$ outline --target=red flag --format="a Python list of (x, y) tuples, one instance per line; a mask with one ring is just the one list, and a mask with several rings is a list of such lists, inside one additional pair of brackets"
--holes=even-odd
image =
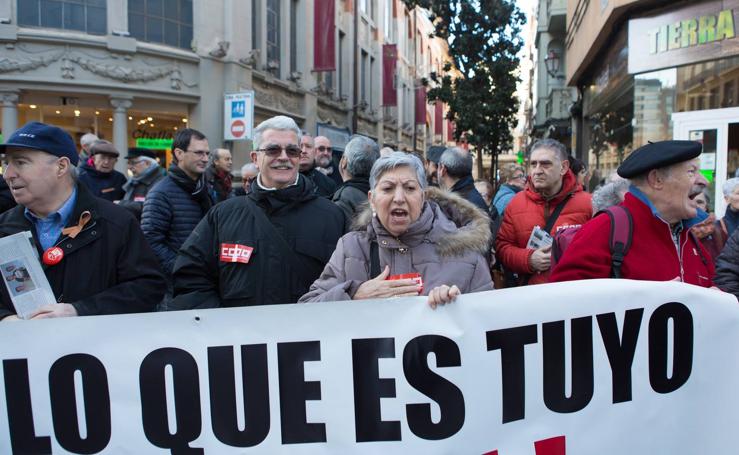
[(335, 26), (335, 0), (315, 0), (314, 19), (314, 71), (336, 71)]
[(397, 46), (394, 44), (385, 44), (383, 47), (383, 77), (382, 81), (383, 99), (382, 106), (397, 106), (396, 68), (397, 62)]
[(443, 105), (439, 100), (435, 104), (435, 109), (434, 132), (435, 135), (443, 135)]
[(416, 89), (416, 101), (415, 105), (416, 113), (415, 118), (416, 116), (415, 123), (418, 124), (425, 124), (426, 120), (426, 91), (425, 87), (421, 86)]

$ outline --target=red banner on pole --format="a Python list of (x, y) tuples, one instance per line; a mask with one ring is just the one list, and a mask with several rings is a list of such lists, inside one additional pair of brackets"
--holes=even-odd
[(397, 106), (396, 68), (397, 64), (397, 46), (394, 44), (385, 44), (383, 47), (383, 73), (382, 86), (383, 99), (382, 106)]
[(335, 23), (335, 0), (315, 0), (314, 19), (314, 71), (336, 71)]
[(415, 114), (416, 119), (415, 124), (426, 124), (426, 88), (422, 86), (416, 89), (416, 104), (415, 102), (416, 116)]
[(443, 104), (438, 100), (435, 104), (435, 109), (434, 132), (435, 135), (443, 135)]

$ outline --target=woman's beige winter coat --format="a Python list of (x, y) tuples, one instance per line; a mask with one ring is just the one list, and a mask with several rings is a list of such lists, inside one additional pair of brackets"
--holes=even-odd
[(351, 300), (360, 285), (370, 279), (370, 243), (374, 240), (378, 242), (379, 250), (380, 270), (389, 265), (391, 275), (419, 272), (423, 280), (423, 296), (439, 285), (457, 285), (463, 294), (494, 289), (485, 255), (490, 247), (490, 231), (489, 218), (472, 204), (455, 195), (430, 187), (426, 192), (426, 200), (418, 219), (410, 225), (408, 231), (397, 238), (388, 233), (368, 207), (358, 216), (354, 230), (341, 238), (329, 262), (318, 279), (313, 283), (308, 293), (301, 297), (300, 302)]

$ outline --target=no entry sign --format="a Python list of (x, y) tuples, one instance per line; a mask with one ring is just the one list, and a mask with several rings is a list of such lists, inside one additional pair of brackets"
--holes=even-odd
[(248, 92), (225, 94), (224, 99), (224, 140), (233, 141), (251, 139), (253, 127), (254, 95), (253, 90)]

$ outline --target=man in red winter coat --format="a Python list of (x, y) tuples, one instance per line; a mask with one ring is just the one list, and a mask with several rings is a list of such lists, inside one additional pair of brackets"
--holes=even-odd
[(506, 270), (515, 273), (519, 276), (519, 284), (538, 284), (547, 282), (550, 268), (551, 246), (545, 246), (537, 249), (527, 248), (529, 238), (536, 225), (545, 230), (548, 220), (562, 203), (564, 204), (549, 233), (553, 235), (560, 228), (582, 225), (592, 217), (591, 197), (587, 192), (583, 192), (574, 175), (569, 169), (568, 154), (564, 145), (553, 139), (543, 139), (534, 143), (531, 150), (529, 167), (530, 177), (524, 190), (516, 194), (506, 208), (501, 226), (496, 239), (497, 256)]
[[(700, 172), (699, 156), (702, 150), (701, 143), (689, 141), (664, 141), (645, 145), (632, 153), (618, 169), (618, 175), (631, 180), (631, 186), (622, 205), (628, 209), (633, 221), (632, 242), (621, 267), (621, 278), (660, 281), (676, 280), (705, 287), (711, 287), (714, 267), (709, 255), (700, 242), (690, 234), (690, 228), (707, 217), (706, 213), (698, 209), (694, 199), (708, 183)], [(610, 222), (608, 216), (598, 216), (580, 229), (556, 266), (550, 278), (551, 282), (611, 277)]]

